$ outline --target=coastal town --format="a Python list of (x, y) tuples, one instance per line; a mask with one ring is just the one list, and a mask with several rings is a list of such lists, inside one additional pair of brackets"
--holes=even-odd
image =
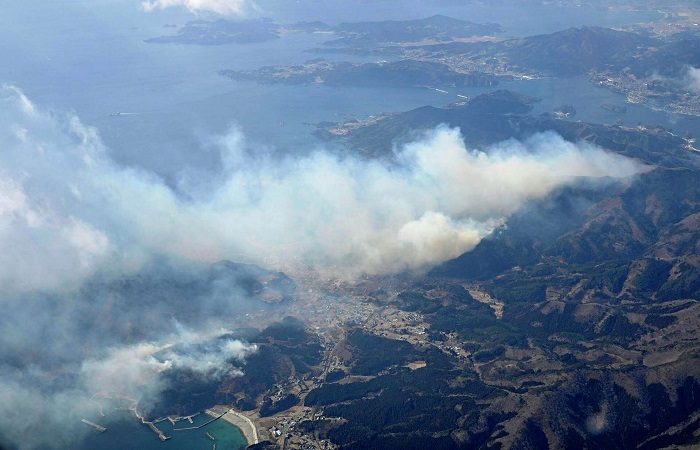
[[(232, 325), (241, 324), (263, 326), (273, 320), (279, 320), (291, 313), (302, 318), (308, 329), (313, 331), (323, 349), (322, 358), (311, 374), (293, 376), (277, 383), (259, 397), (257, 405), (263, 405), (266, 398), (276, 403), (290, 395), (297, 399), (295, 406), (271, 415), (262, 415), (260, 406), (252, 410), (242, 411), (228, 405), (215, 405), (202, 411), (193, 411), (185, 415), (171, 415), (148, 420), (139, 410), (138, 401), (131, 399), (92, 398), (102, 418), (114, 411), (128, 411), (164, 443), (180, 433), (197, 432), (205, 433), (215, 446), (217, 440), (216, 435), (209, 432), (206, 426), (218, 420), (225, 420), (240, 429), (249, 446), (266, 441), (273, 442), (283, 449), (326, 450), (337, 448), (328, 439), (324, 439), (310, 426), (313, 422), (342, 423), (342, 418), (324, 416), (315, 406), (305, 406), (304, 400), (309, 392), (329, 382), (335, 373), (350, 373), (351, 355), (345, 343), (348, 329), (358, 327), (369, 334), (406, 342), (418, 347), (433, 346), (448, 355), (459, 358), (472, 367), (469, 350), (464, 349), (457, 336), (450, 336), (444, 341), (433, 341), (428, 338), (429, 325), (421, 313), (401, 310), (390, 304), (397, 294), (409, 286), (410, 280), (399, 277), (389, 278), (366, 278), (351, 285), (331, 277), (324, 279), (314, 272), (299, 271), (295, 274), (298, 285), (293, 302), (287, 307), (275, 312), (261, 310), (233, 320)], [(494, 317), (502, 316), (502, 303), (483, 292), (477, 283), (464, 286), (479, 300), (492, 308)], [(347, 376), (341, 383), (364, 381), (372, 377), (360, 376)], [(414, 361), (405, 366), (413, 371), (425, 367), (425, 361)], [(84, 423), (102, 433), (108, 428), (83, 418)], [(438, 299), (442, 289), (437, 286), (434, 291), (427, 293)], [(379, 289), (388, 296), (381, 302), (376, 301)], [(168, 423), (173, 427), (167, 434), (161, 427), (161, 423)]]
[[(324, 416), (315, 406), (304, 406), (304, 400), (309, 392), (326, 384), (337, 373), (348, 373), (351, 356), (344, 344), (349, 327), (358, 327), (367, 333), (399, 341), (404, 341), (420, 348), (431, 346), (473, 368), (472, 355), (456, 335), (449, 336), (443, 341), (430, 340), (427, 333), (429, 326), (421, 313), (402, 310), (390, 305), (392, 299), (410, 284), (410, 280), (397, 277), (382, 280), (367, 278), (351, 286), (331, 277), (324, 279), (311, 272), (295, 274), (295, 279), (300, 282), (293, 304), (294, 314), (303, 318), (309, 330), (314, 330), (324, 351), (321, 362), (311, 375), (293, 376), (275, 385), (261, 396), (278, 402), (291, 394), (298, 399), (298, 404), (279, 413), (263, 417), (260, 408), (251, 411), (235, 413), (232, 409), (222, 417), (242, 429), (250, 444), (254, 441), (254, 429), (259, 440), (273, 442), (282, 449), (325, 450), (337, 448), (332, 442), (321, 437), (313, 428), (312, 423), (343, 423), (344, 419)], [(472, 283), (464, 286), (476, 300), (490, 306), (494, 317), (502, 318), (503, 302), (491, 297), (477, 284)], [(261, 313), (247, 316), (248, 323), (263, 323), (270, 320), (270, 313)], [(341, 383), (364, 381), (372, 377), (358, 376), (347, 376)], [(414, 361), (405, 366), (412, 370), (419, 370), (427, 364), (423, 361)], [(389, 295), (383, 302), (377, 302), (376, 293), (380, 289)], [(221, 405), (210, 409), (208, 413), (222, 413), (229, 407)], [(439, 286), (430, 294), (438, 299), (443, 292)]]
[[(222, 70), (220, 74), (236, 80), (252, 80), (260, 83), (313, 84), (331, 84), (335, 85), (385, 83), (431, 87), (431, 83), (442, 86), (477, 85), (482, 86), (497, 85), (500, 81), (531, 80), (563, 76), (585, 76), (594, 85), (624, 95), (628, 103), (640, 104), (653, 110), (692, 116), (700, 115), (700, 89), (693, 85), (691, 67), (680, 68), (680, 72), (665, 76), (656, 69), (640, 72), (636, 66), (655, 56), (663, 46), (673, 47), (675, 41), (700, 30), (700, 11), (688, 10), (670, 4), (658, 9), (659, 19), (611, 29), (604, 32), (600, 29), (570, 29), (558, 33), (551, 48), (537, 36), (530, 38), (511, 39), (495, 34), (440, 41), (400, 39), (394, 41), (378, 42), (370, 50), (361, 46), (357, 39), (348, 39), (341, 50), (352, 53), (377, 55), (380, 59), (371, 63), (330, 62), (318, 57), (295, 66), (269, 66), (247, 71)], [(549, 56), (537, 53), (558, 50), (556, 39), (575, 39), (591, 40), (581, 47), (616, 45), (614, 39), (629, 40), (631, 36), (636, 36), (636, 44), (623, 45), (618, 53), (611, 53), (613, 69), (598, 66), (594, 59), (587, 63), (564, 62), (560, 65), (549, 65)], [(349, 130), (377, 121), (374, 116), (360, 121), (349, 121), (327, 131), (339, 137), (345, 136)], [(322, 48), (313, 50), (322, 54), (331, 50)], [(619, 5), (608, 7), (613, 10), (625, 7)], [(411, 76), (400, 74), (411, 72)]]
[(633, 74), (602, 72), (592, 72), (589, 78), (594, 85), (625, 95), (628, 103), (641, 104), (653, 110), (666, 111), (678, 114), (700, 116), (700, 95), (696, 92), (689, 90), (682, 80), (667, 80), (659, 79), (653, 80), (636, 78)]
[[(566, 304), (589, 282), (578, 273), (598, 273), (599, 265), (569, 271), (555, 266), (566, 258), (545, 258), (524, 270), (514, 261), (494, 278), (429, 278), (418, 284), (414, 275), (338, 277), (311, 267), (284, 267), (282, 271), (244, 279), (256, 305), (214, 321), (227, 336), (251, 343), (260, 358), (258, 378), (248, 384), (249, 360), (240, 359), (232, 372), (222, 376), (190, 372), (177, 381), (182, 389), (155, 413), (142, 412), (136, 399), (91, 397), (100, 413), (80, 420), (94, 436), (109, 431), (108, 413), (122, 410), (135, 417), (152, 438), (172, 444), (180, 436), (195, 432), (216, 450), (221, 437), (209, 427), (227, 422), (240, 430), (247, 446), (310, 450), (328, 450), (341, 447), (327, 436), (357, 418), (331, 411), (353, 402), (375, 400), (386, 390), (384, 384), (347, 399), (340, 394), (324, 403), (314, 399), (333, 389), (348, 391), (374, 382), (403, 383), (402, 376), (419, 378), (434, 368), (428, 357), (443, 358), (460, 376), (443, 384), (453, 390), (468, 385), (474, 392), (453, 394), (461, 400), (445, 409), (462, 414), (455, 422), (487, 420), (466, 409), (502, 396), (525, 403), (533, 387), (542, 392), (570, 381), (569, 367), (585, 367), (605, 373), (640, 366), (653, 367), (656, 338), (647, 343), (625, 343), (627, 329), (648, 333), (673, 325), (672, 312), (626, 312), (618, 309), (618, 291), (603, 283)], [(446, 50), (438, 42), (392, 43), (381, 49), (388, 55), (409, 59), (412, 68), (418, 67), (431, 77), (436, 64), (448, 76), (480, 74), (463, 85), (490, 86), (501, 81), (552, 78), (562, 75), (515, 63), (509, 49), (523, 43), (514, 39), (495, 54)], [(599, 104), (602, 109), (620, 115), (627, 113), (625, 102), (676, 114), (700, 116), (700, 95), (685, 77), (639, 76), (627, 67), (617, 70), (589, 69), (566, 74), (625, 96), (617, 102)], [(318, 58), (296, 66), (269, 66), (244, 72), (222, 71), (220, 75), (263, 83), (325, 83), (335, 75), (352, 78), (360, 63), (332, 63)], [(661, 38), (697, 28), (700, 14), (666, 14), (667, 22), (635, 26), (627, 30), (643, 30)], [(327, 125), (323, 131), (333, 138), (351, 139), (354, 132), (377, 125), (393, 115), (377, 112), (376, 116)], [(566, 125), (583, 129), (589, 125), (573, 122), (577, 111), (572, 103), (555, 108), (552, 115)], [(491, 36), (454, 40), (455, 48), (477, 42), (485, 46), (502, 44), (507, 39)], [(365, 362), (367, 371), (358, 370), (358, 360), (375, 344), (391, 349)], [(614, 131), (651, 136), (655, 126), (626, 127), (619, 118)], [(451, 77), (446, 84), (416, 85), (445, 94), (453, 94)], [(531, 281), (539, 276), (574, 283), (555, 286)], [(573, 315), (571, 332), (553, 317), (566, 313)], [(621, 270), (625, 290), (635, 286), (635, 275)], [(684, 133), (685, 150), (697, 151), (692, 133)], [(510, 293), (509, 276), (530, 290)], [(201, 383), (193, 396), (200, 402), (187, 402), (188, 385)], [(623, 335), (608, 339), (597, 338), (604, 327)], [(383, 59), (371, 64), (371, 69), (390, 69), (390, 63)], [(457, 94), (461, 101), (445, 108), (469, 105), (468, 96)], [(598, 38), (598, 30), (568, 31)], [(655, 260), (635, 262), (641, 267), (665, 263)], [(518, 124), (515, 113), (506, 112), (508, 124)], [(675, 348), (664, 364), (676, 362)], [(648, 210), (657, 199), (644, 197)], [(680, 270), (668, 268), (667, 273), (680, 277)], [(412, 395), (400, 390), (401, 401)], [(392, 358), (403, 351), (411, 356)], [(493, 291), (500, 281), (506, 287)], [(468, 332), (478, 328), (477, 338)], [(675, 139), (671, 131), (658, 127)], [(539, 117), (551, 118), (551, 111)], [(116, 406), (104, 406), (115, 399)], [(491, 342), (491, 332), (499, 336)]]

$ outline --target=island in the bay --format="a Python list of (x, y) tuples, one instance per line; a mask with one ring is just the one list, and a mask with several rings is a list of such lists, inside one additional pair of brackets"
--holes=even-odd
[[(311, 59), (302, 65), (262, 67), (256, 70), (238, 70), (222, 69), (220, 74), (236, 80), (252, 80), (264, 83), (322, 83), (335, 86), (352, 85), (470, 86), (477, 85), (495, 85), (501, 80), (585, 76), (594, 84), (625, 95), (628, 102), (642, 104), (650, 108), (681, 114), (700, 115), (700, 33), (697, 11), (672, 15), (673, 25), (663, 29), (656, 24), (641, 24), (623, 29), (614, 29), (592, 26), (568, 29), (549, 34), (510, 39), (500, 36), (500, 27), (495, 24), (477, 24), (441, 16), (434, 16), (419, 20), (375, 22), (344, 24), (334, 27), (318, 23), (303, 23), (284, 28), (270, 20), (234, 23), (223, 22), (198, 22), (181, 29), (179, 35), (154, 39), (148, 42), (217, 44), (250, 39), (219, 31), (224, 26), (255, 30), (285, 30), (289, 32), (323, 32), (335, 37), (319, 48), (311, 49), (315, 54), (342, 53), (375, 55), (383, 59), (377, 62), (359, 63), (328, 61), (322, 58)], [(283, 35), (272, 33), (276, 39)]]

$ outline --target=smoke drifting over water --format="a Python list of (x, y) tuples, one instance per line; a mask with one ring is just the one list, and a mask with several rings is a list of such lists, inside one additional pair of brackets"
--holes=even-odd
[[(167, 307), (149, 299), (126, 300), (96, 291), (85, 281), (115, 279), (167, 261), (177, 267), (250, 255), (261, 263), (273, 259), (280, 270), (304, 263), (348, 277), (428, 268), (471, 249), (486, 235), (529, 200), (543, 198), (557, 188), (581, 177), (627, 177), (644, 169), (636, 163), (590, 145), (568, 143), (556, 134), (543, 133), (523, 142), (507, 141), (482, 151), (465, 149), (459, 130), (440, 126), (410, 145), (397, 149), (392, 162), (369, 161), (355, 156), (340, 156), (321, 150), (302, 157), (274, 157), (247, 143), (237, 128), (212, 141), (224, 166), (214, 182), (199, 185), (185, 179), (176, 191), (150, 172), (114, 163), (96, 131), (73, 116), (38, 108), (15, 87), (5, 85), (0, 92), (0, 281), (3, 310), (0, 355), (8, 364), (0, 369), (0, 443), (9, 442), (31, 448), (48, 444), (60, 446), (76, 437), (76, 430), (65, 425), (79, 422), (81, 412), (91, 407), (89, 396), (94, 393), (158, 394), (157, 374), (170, 368), (185, 368), (208, 377), (239, 376), (244, 359), (257, 349), (243, 342), (183, 332), (180, 327), (152, 320), (167, 316)], [(216, 279), (209, 301), (200, 301), (188, 311), (197, 330), (206, 329), (208, 317), (225, 309), (235, 315), (238, 301), (247, 295)], [(29, 427), (46, 431), (25, 441)], [(26, 430), (14, 418), (25, 417)], [(166, 276), (160, 284), (173, 286)], [(169, 294), (160, 302), (174, 302)], [(88, 331), (85, 323), (99, 323)], [(67, 381), (56, 374), (71, 374)]]
[[(187, 370), (207, 379), (217, 380), (223, 377), (244, 376), (242, 368), (246, 357), (257, 351), (257, 347), (237, 340), (222, 338), (203, 343), (188, 340), (194, 337), (183, 333), (168, 340), (168, 345), (144, 343), (112, 348), (106, 352), (106, 356), (87, 360), (78, 367), (63, 367), (58, 375), (34, 366), (23, 370), (0, 369), (0, 448), (9, 443), (21, 449), (50, 448), (71, 448), (89, 430), (80, 423), (80, 419), (94, 415), (96, 404), (90, 400), (90, 395), (132, 399), (157, 399), (165, 389), (172, 387), (158, 375), (172, 369)], [(60, 372), (74, 370), (76, 374), (74, 382), (67, 382), (61, 379)], [(139, 411), (148, 410), (149, 405), (139, 405)]]
[(201, 343), (192, 342), (182, 334), (167, 345), (160, 345), (145, 343), (112, 349), (106, 358), (88, 360), (83, 363), (81, 370), (86, 386), (90, 392), (108, 396), (125, 396), (144, 395), (147, 389), (151, 398), (157, 398), (159, 392), (168, 387), (158, 383), (158, 374), (171, 369), (185, 369), (211, 379), (219, 379), (223, 377), (243, 376), (240, 366), (247, 356), (257, 351), (257, 346), (244, 343), (240, 340), (222, 339)]
[(15, 88), (5, 88), (2, 109), (4, 149), (0, 155), (0, 169), (3, 175), (0, 187), (0, 242), (6, 250), (0, 260), (0, 279), (3, 291), (64, 290), (97, 272), (134, 270), (154, 256), (205, 262), (236, 258), (241, 254), (277, 260), (281, 270), (297, 261), (319, 267), (336, 267), (339, 274), (378, 274), (428, 267), (472, 249), (482, 238), (528, 200), (542, 198), (555, 189), (580, 177), (627, 177), (640, 171), (639, 165), (588, 144), (573, 144), (552, 133), (539, 134), (524, 142), (506, 141), (483, 152), (466, 150), (458, 130), (441, 127), (425, 135), (423, 139), (397, 150), (394, 164), (317, 151), (306, 157), (282, 159), (256, 155), (236, 128), (216, 141), (225, 168), (216, 188), (195, 190), (190, 183), (184, 197), (150, 173), (116, 165), (109, 157), (95, 130), (82, 124), (78, 118), (40, 111)]

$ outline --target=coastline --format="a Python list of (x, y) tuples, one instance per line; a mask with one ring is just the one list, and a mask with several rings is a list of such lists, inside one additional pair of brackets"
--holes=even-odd
[(259, 443), (259, 437), (256, 426), (251, 419), (244, 415), (224, 406), (218, 405), (206, 410), (206, 414), (215, 417), (219, 416), (225, 412), (225, 413), (221, 418), (225, 420), (240, 429), (246, 440), (248, 446)]

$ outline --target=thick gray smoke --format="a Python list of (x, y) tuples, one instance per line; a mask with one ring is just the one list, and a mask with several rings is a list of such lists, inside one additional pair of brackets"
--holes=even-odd
[[(162, 388), (157, 375), (170, 368), (184, 368), (211, 378), (240, 375), (244, 359), (257, 348), (242, 342), (198, 334), (208, 324), (195, 320), (197, 334), (166, 325), (174, 292), (164, 290), (168, 305), (140, 298), (144, 286), (133, 282), (134, 298), (100, 291), (93, 280), (113, 280), (149, 267), (163, 267), (162, 260), (179, 267), (247, 256), (264, 265), (270, 262), (283, 271), (302, 263), (346, 277), (428, 268), (471, 249), (527, 201), (544, 197), (557, 188), (581, 177), (628, 177), (643, 169), (636, 163), (587, 144), (573, 144), (552, 133), (539, 134), (524, 142), (508, 141), (481, 151), (465, 149), (459, 130), (439, 127), (411, 144), (398, 149), (392, 162), (369, 161), (355, 156), (340, 156), (319, 150), (303, 157), (262, 156), (236, 129), (214, 140), (224, 167), (216, 182), (198, 186), (190, 180), (174, 190), (152, 173), (114, 163), (96, 131), (74, 116), (38, 108), (16, 87), (4, 86), (0, 91), (0, 269), (0, 296), (4, 312), (0, 320), (0, 356), (7, 365), (0, 366), (0, 444), (7, 441), (26, 449), (54, 445), (65, 448), (75, 436), (81, 414), (93, 407), (89, 395), (156, 396)], [(224, 277), (213, 285), (209, 301), (178, 305), (191, 317), (207, 318), (223, 310), (236, 312), (235, 299), (248, 294), (232, 294)], [(157, 285), (172, 289), (172, 278), (163, 277)], [(28, 432), (41, 427), (46, 433)], [(23, 417), (24, 429), (15, 418)], [(183, 286), (197, 285), (184, 280)]]
[(116, 272), (134, 270), (154, 255), (205, 262), (251, 256), (259, 262), (274, 260), (283, 270), (298, 262), (335, 270), (338, 275), (378, 274), (429, 267), (472, 249), (488, 233), (528, 200), (543, 198), (553, 190), (580, 177), (627, 177), (640, 171), (638, 164), (588, 144), (573, 144), (552, 133), (539, 134), (525, 142), (507, 141), (484, 151), (466, 150), (458, 130), (440, 126), (419, 141), (397, 150), (395, 163), (368, 161), (352, 156), (340, 157), (321, 150), (301, 158), (277, 159), (253, 156), (238, 129), (217, 140), (226, 170), (216, 189), (180, 195), (150, 173), (116, 165), (108, 156), (96, 130), (82, 124), (79, 118), (41, 111), (14, 87), (3, 88), (0, 166), (0, 244), (5, 250), (0, 257), (0, 290), (14, 292), (67, 289), (98, 271)]

